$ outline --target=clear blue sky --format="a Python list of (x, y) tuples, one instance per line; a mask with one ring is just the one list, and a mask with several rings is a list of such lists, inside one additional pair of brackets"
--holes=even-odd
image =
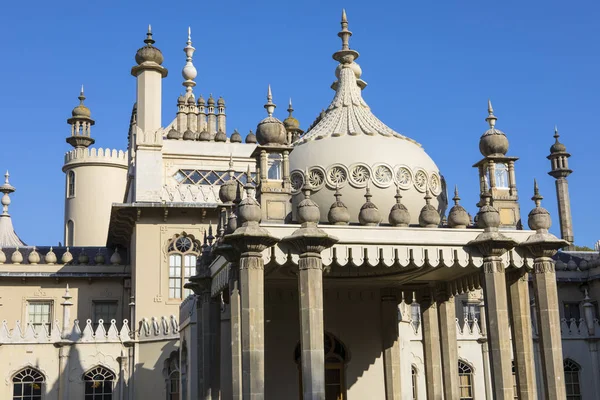
[(0, 169), (10, 169), (12, 183), (17, 189), (10, 209), (17, 233), (30, 245), (50, 245), (63, 240), (64, 176), (61, 170), (69, 128), (66, 121), (77, 102), (78, 89), (83, 82), (95, 123), (93, 134), (98, 146), (125, 149), (130, 112), (135, 99), (135, 80), (130, 74), (135, 52), (142, 44), (148, 23), (152, 24), (157, 46), (163, 51), (170, 74), (163, 82), (163, 124), (175, 117), (177, 95), (183, 91), (181, 73), (188, 24), (192, 29), (198, 75), (195, 93), (222, 95), (227, 102), (228, 127), (245, 133), (264, 117), (265, 90), (271, 83), (279, 117), (284, 119), (287, 99), (293, 97), (297, 117), (305, 129), (331, 99), (335, 65), (330, 55), (341, 46), (337, 35), (341, 8), (346, 7), (352, 32), (351, 47), (360, 52), (364, 79), (370, 84), (362, 94), (377, 116), (392, 128), (419, 141), (439, 167), (451, 188), (458, 183), (465, 207), (474, 215), (478, 188), (477, 171), (470, 165), (479, 160), (478, 139), (486, 128), (486, 100), (491, 97), (498, 120), (497, 127), (506, 132), (510, 141), (509, 155), (520, 157), (516, 169), (523, 217), (531, 210), (532, 180), (537, 177), (546, 207), (553, 215), (553, 233), (558, 233), (554, 180), (548, 174), (548, 155), (555, 123), (572, 157), (570, 184), (576, 244), (592, 246), (600, 237), (597, 204), (600, 193), (598, 160), (600, 144), (598, 131), (600, 51), (600, 4), (596, 1), (461, 1), (328, 1), (232, 2), (30, 1), (4, 3), (0, 15), (1, 60), (0, 65)]

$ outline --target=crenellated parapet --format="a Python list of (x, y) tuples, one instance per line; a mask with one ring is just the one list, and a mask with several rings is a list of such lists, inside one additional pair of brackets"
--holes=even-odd
[(79, 164), (83, 163), (93, 165), (112, 165), (124, 168), (127, 168), (128, 165), (126, 152), (120, 150), (105, 148), (107, 149), (97, 148), (76, 148), (66, 153), (65, 155), (63, 171), (74, 164)]
[(61, 324), (57, 319), (49, 325), (34, 325), (30, 323), (23, 325), (18, 319), (12, 327), (4, 319), (0, 328), (0, 345), (13, 344), (53, 344), (62, 345), (66, 344), (111, 343), (127, 345), (136, 340), (142, 341), (175, 340), (179, 339), (179, 327), (175, 315), (158, 317), (144, 318), (140, 321), (138, 330), (132, 329), (126, 318), (118, 326), (116, 319), (106, 322), (101, 319), (94, 324), (90, 318), (82, 324), (76, 319), (68, 331), (61, 335)]

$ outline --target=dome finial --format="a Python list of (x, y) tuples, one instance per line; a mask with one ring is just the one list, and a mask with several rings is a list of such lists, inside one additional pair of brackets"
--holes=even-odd
[(5, 183), (0, 187), (0, 193), (4, 194), (1, 201), (3, 208), (1, 216), (8, 216), (8, 207), (11, 203), (10, 199), (9, 194), (13, 193), (16, 189), (9, 183), (9, 179), (10, 175), (8, 169), (4, 175), (5, 179)]
[(150, 23), (148, 26), (147, 37), (143, 42), (150, 46), (155, 43), (152, 36), (152, 29)]
[(491, 101), (492, 100), (488, 99), (488, 117), (486, 117), (486, 121), (487, 121), (490, 127), (490, 129), (494, 129), (496, 122), (497, 118), (494, 114), (494, 112)]
[(82, 83), (81, 87), (80, 94), (78, 98), (80, 100), (80, 104), (83, 105), (83, 102), (85, 99), (86, 98), (84, 94), (84, 86)]
[(543, 199), (543, 195), (542, 197), (539, 192), (539, 188), (537, 182), (537, 181), (534, 177), (534, 194), (532, 198), (537, 208), (541, 206), (541, 200)]
[(273, 117), (272, 116), (276, 107), (272, 100), (273, 98), (270, 83), (268, 86), (267, 102), (264, 106), (264, 107), (267, 111), (269, 117)]
[(452, 200), (455, 202), (455, 205), (459, 205), (459, 203), (460, 199), (457, 185), (455, 185), (454, 196)]
[(189, 98), (191, 96), (193, 88), (196, 84), (194, 80), (197, 75), (197, 71), (193, 63), (193, 55), (196, 49), (192, 46), (191, 33), (191, 27), (188, 27), (188, 35), (186, 45), (183, 50), (186, 55), (186, 63), (182, 71), (182, 75), (185, 80), (182, 85), (186, 88), (186, 98)]
[(346, 12), (344, 8), (342, 11), (342, 15), (341, 26), (342, 30), (338, 33), (338, 35), (342, 40), (342, 50), (349, 50), (349, 39), (351, 35), (352, 37), (352, 32), (348, 30), (348, 22)]
[(289, 118), (290, 117), (294, 116), (292, 114), (294, 110), (292, 104), (292, 98), (290, 97), (289, 101), (289, 105), (287, 110), (289, 114)]
[(544, 198), (540, 195), (538, 186), (536, 181), (534, 178), (534, 194), (532, 198), (535, 204), (535, 208), (531, 210), (528, 216), (528, 224), (530, 229), (542, 232), (547, 232), (551, 225), (551, 218), (549, 212), (541, 206), (541, 200)]

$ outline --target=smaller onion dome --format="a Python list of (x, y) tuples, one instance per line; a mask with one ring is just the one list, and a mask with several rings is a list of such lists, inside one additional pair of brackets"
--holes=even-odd
[(66, 264), (71, 262), (73, 259), (72, 253), (69, 251), (69, 247), (67, 247), (61, 258), (61, 262)]
[(185, 97), (184, 95), (180, 95), (178, 98), (177, 103), (179, 105), (185, 105), (186, 102)]
[(188, 106), (194, 106), (196, 103), (194, 98), (192, 94), (189, 98), (188, 96), (187, 102)]
[(105, 256), (103, 252), (99, 249), (97, 253), (94, 258), (94, 261), (96, 265), (104, 265), (105, 263)]
[(78, 257), (78, 263), (84, 265), (88, 264), (89, 260), (89, 256), (86, 254), (85, 249), (82, 249)]
[(210, 106), (214, 106), (215, 105), (215, 101), (211, 93), (208, 100), (208, 103), (206, 103)]
[(111, 254), (110, 263), (113, 265), (120, 265), (122, 261), (122, 259), (117, 247), (115, 247), (115, 249), (112, 255)]
[(361, 225), (370, 226), (374, 226), (378, 225), (381, 221), (381, 216), (377, 206), (373, 203), (371, 201), (372, 196), (370, 192), (370, 188), (367, 182), (366, 192), (364, 196), (366, 200), (360, 209), (358, 218)]
[(183, 136), (183, 140), (195, 140), (196, 138), (196, 133), (189, 129), (188, 129), (184, 132)]
[(488, 189), (487, 184), (480, 196), (481, 198), (480, 203), (481, 205), (477, 214), (476, 219), (477, 227), (485, 229), (496, 229), (499, 227), (500, 223), (499, 211), (491, 205), (492, 196)]
[(220, 106), (224, 107), (225, 106), (225, 102), (223, 98), (224, 97), (219, 97), (218, 102), (217, 100), (217, 105)]
[(257, 127), (256, 137), (259, 144), (264, 145), (284, 145), (287, 141), (287, 133), (284, 124), (272, 115), (276, 106), (272, 101), (271, 85), (268, 88), (267, 103), (263, 106), (267, 111), (268, 116), (260, 122)]
[(230, 234), (231, 233), (236, 232), (234, 231), (238, 228), (238, 224), (236, 212), (232, 211), (229, 214), (226, 233)]
[(567, 264), (567, 268), (569, 271), (573, 271), (577, 270), (577, 264), (573, 259), (571, 256)]
[(219, 130), (216, 134), (214, 138), (215, 142), (226, 142), (227, 140), (227, 136), (223, 131)]
[(199, 135), (198, 140), (203, 141), (210, 141), (211, 138), (209, 132), (205, 130), (203, 130)]
[(157, 48), (153, 46), (155, 42), (152, 37), (151, 25), (148, 28), (147, 38), (143, 41), (146, 45), (138, 50), (135, 56), (135, 60), (138, 65), (140, 65), (145, 62), (153, 62), (159, 65), (163, 64), (164, 58), (161, 51)]
[(335, 196), (335, 200), (332, 204), (328, 213), (328, 220), (330, 224), (335, 225), (347, 225), (350, 220), (350, 214), (345, 204), (341, 200), (342, 195), (339, 190), (339, 187), (336, 187), (336, 191), (334, 195)]
[(545, 208), (541, 207), (541, 200), (544, 198), (540, 195), (538, 186), (536, 180), (534, 180), (534, 194), (532, 199), (535, 203), (535, 208), (531, 210), (528, 216), (528, 222), (529, 228), (533, 230), (546, 232), (550, 228), (551, 224), (551, 219), (550, 214)]
[(80, 104), (75, 107), (72, 111), (72, 117), (75, 118), (82, 119), (80, 118), (87, 119), (91, 118), (91, 113), (90, 109), (86, 106), (84, 105), (84, 101), (86, 98), (84, 94), (83, 85), (82, 85), (80, 94), (78, 97), (79, 101), (80, 99)]
[(245, 142), (251, 144), (255, 144), (257, 143), (257, 139), (255, 134), (254, 134), (252, 130), (251, 129), (246, 137)]
[(29, 253), (28, 258), (28, 262), (31, 264), (37, 264), (40, 262), (41, 258), (38, 252), (37, 251), (35, 246), (34, 246), (32, 251)]
[(14, 264), (21, 264), (23, 261), (23, 256), (18, 247), (16, 247), (15, 251), (12, 253), (11, 258), (11, 262)]
[(289, 113), (288, 117), (284, 119), (283, 123), (287, 131), (291, 132), (299, 129), (300, 125), (299, 121), (293, 116), (293, 112), (294, 110), (292, 106), (292, 100), (290, 97), (289, 106), (287, 110)]
[(50, 247), (50, 250), (46, 253), (45, 258), (45, 263), (51, 265), (55, 264), (57, 261), (57, 257), (55, 253), (53, 251), (53, 247)]
[(505, 134), (501, 131), (495, 128), (497, 118), (493, 113), (492, 102), (488, 100), (488, 116), (486, 119), (490, 128), (481, 136), (479, 144), (480, 151), (483, 156), (504, 155), (507, 153), (509, 146), (508, 140)]
[(310, 225), (315, 225), (319, 222), (320, 216), (320, 211), (318, 205), (310, 198), (312, 187), (307, 179), (305, 183), (303, 188), (304, 198), (298, 205), (297, 210), (298, 220), (303, 226)]
[(421, 227), (432, 228), (438, 227), (441, 221), (440, 215), (438, 211), (435, 207), (430, 204), (432, 197), (428, 188), (424, 197), (426, 204), (421, 210), (419, 217), (419, 224)]
[(448, 218), (448, 226), (452, 228), (462, 229), (467, 227), (470, 223), (470, 219), (469, 215), (465, 209), (459, 203), (460, 199), (457, 186), (455, 186), (455, 190), (453, 200), (455, 204), (450, 210)]
[(206, 104), (205, 101), (205, 100), (201, 94), (197, 101), (197, 104), (200, 106), (204, 106)]
[(6, 255), (3, 251), (1, 247), (0, 250), (0, 264), (4, 264), (6, 261)]
[(177, 140), (182, 138), (182, 136), (180, 132), (173, 126), (169, 131), (167, 135), (167, 139)]
[(566, 270), (567, 267), (565, 263), (560, 259), (558, 259), (555, 264), (555, 269), (558, 270), (563, 271), (561, 270)]
[(232, 157), (230, 154), (229, 169), (228, 171), (229, 175), (229, 179), (220, 187), (219, 192), (219, 196), (220, 200), (224, 203), (230, 203), (234, 202), (238, 197), (239, 185), (238, 181), (234, 177), (233, 162)]
[(230, 142), (233, 143), (240, 143), (242, 142), (242, 138), (240, 134), (237, 130), (238, 129), (234, 129), (234, 131), (231, 136), (230, 138)]
[(261, 209), (259, 204), (253, 195), (254, 187), (251, 176), (250, 171), (248, 166), (247, 177), (247, 185), (245, 186), (246, 196), (239, 204), (237, 209), (239, 221), (238, 222), (245, 226), (251, 223), (259, 223), (261, 219), (262, 215)]
[(389, 223), (393, 226), (400, 227), (408, 227), (410, 222), (410, 214), (407, 208), (401, 202), (402, 195), (401, 194), (401, 190), (398, 185), (395, 197), (396, 199), (396, 204), (393, 205), (390, 211), (388, 218)]
[(566, 146), (563, 144), (559, 142), (559, 135), (557, 127), (555, 127), (555, 132), (554, 136), (555, 140), (555, 143), (551, 146), (550, 151), (552, 154), (566, 152)]

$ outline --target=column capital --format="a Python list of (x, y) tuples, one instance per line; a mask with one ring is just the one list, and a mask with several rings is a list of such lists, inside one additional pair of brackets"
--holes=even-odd
[(292, 235), (285, 237), (280, 241), (283, 243), (289, 243), (299, 254), (310, 253), (314, 253), (320, 257), (320, 253), (324, 250), (331, 247), (340, 240), (336, 237), (328, 234), (317, 226), (315, 225), (308, 225), (300, 228), (293, 232)]
[(475, 239), (466, 244), (467, 246), (476, 248), (484, 257), (499, 257), (517, 245), (516, 241), (496, 231), (488, 231), (482, 233)]
[(547, 232), (543, 232), (539, 231), (532, 235), (525, 241), (520, 244), (520, 247), (526, 248), (536, 259), (541, 258), (549, 258), (555, 255), (559, 249), (569, 246), (569, 242), (559, 239), (555, 236)]
[(253, 252), (260, 253), (266, 249), (276, 244), (280, 239), (273, 236), (264, 228), (255, 222), (256, 223), (250, 223), (235, 230), (235, 232), (224, 237), (224, 243), (232, 246), (240, 253), (251, 253)]

